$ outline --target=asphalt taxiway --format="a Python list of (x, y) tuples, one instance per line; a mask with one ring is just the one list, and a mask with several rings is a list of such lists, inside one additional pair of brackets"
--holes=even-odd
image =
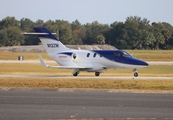
[(110, 120), (119, 119), (140, 120), (140, 119), (144, 120), (153, 119), (151, 120), (162, 119), (169, 119), (173, 118), (173, 93), (134, 93), (118, 92), (111, 90), (91, 90), (69, 89), (29, 89), (19, 88), (0, 88), (0, 119), (3, 120), (60, 120), (64, 119), (83, 120)]

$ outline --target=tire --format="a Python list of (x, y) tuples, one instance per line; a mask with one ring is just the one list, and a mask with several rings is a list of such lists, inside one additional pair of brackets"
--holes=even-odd
[(95, 76), (99, 76), (100, 74), (100, 72), (95, 72)]
[(138, 73), (136, 71), (134, 74), (135, 77), (138, 77)]
[(72, 75), (74, 76), (78, 76), (78, 72), (77, 72)]

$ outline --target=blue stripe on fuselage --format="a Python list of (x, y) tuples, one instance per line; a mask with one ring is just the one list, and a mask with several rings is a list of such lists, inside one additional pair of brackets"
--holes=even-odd
[(70, 56), (74, 53), (72, 52), (63, 52), (61, 53), (57, 53), (60, 54), (64, 54)]
[[(132, 56), (127, 52), (123, 50), (93, 50), (93, 52), (95, 52), (112, 61), (113, 61), (126, 64), (135, 65), (139, 65), (148, 66), (148, 63), (145, 62), (141, 60), (137, 59)], [(118, 56), (115, 54), (117, 53), (121, 54)], [(126, 53), (126, 55), (123, 54)]]

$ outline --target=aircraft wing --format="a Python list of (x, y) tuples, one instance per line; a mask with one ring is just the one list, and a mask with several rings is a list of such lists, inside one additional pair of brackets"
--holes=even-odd
[(66, 69), (85, 69), (87, 67), (75, 66), (50, 66), (45, 63), (41, 55), (38, 56), (41, 63), (43, 67), (49, 68), (53, 68)]

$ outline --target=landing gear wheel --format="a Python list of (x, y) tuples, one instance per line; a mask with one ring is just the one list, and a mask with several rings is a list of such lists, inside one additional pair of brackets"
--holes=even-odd
[(100, 72), (95, 72), (95, 76), (99, 76), (100, 74)]
[(73, 76), (78, 76), (79, 72), (75, 72), (74, 74), (73, 72)]
[(138, 77), (138, 73), (136, 71), (134, 74), (135, 77)]

